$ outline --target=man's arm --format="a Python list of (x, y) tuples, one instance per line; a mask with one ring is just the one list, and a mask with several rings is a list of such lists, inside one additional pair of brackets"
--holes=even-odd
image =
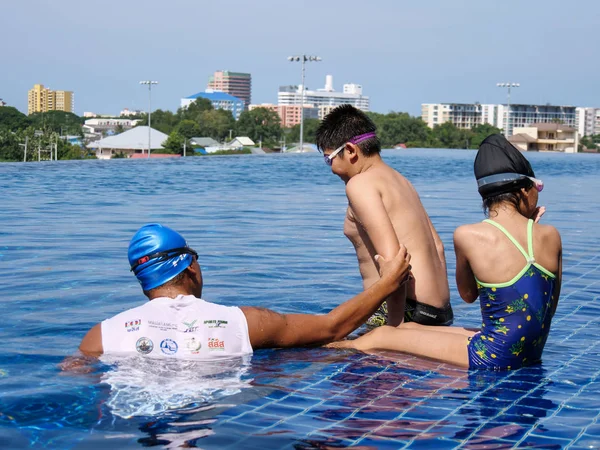
[(82, 340), (80, 344), (79, 349), (83, 354), (90, 356), (100, 356), (103, 352), (102, 339), (101, 324), (99, 323), (91, 328)]
[(396, 256), (387, 263), (383, 257), (379, 259), (382, 275), (380, 279), (368, 289), (340, 305), (327, 314), (323, 315), (299, 314), (280, 314), (267, 309), (251, 307), (241, 307), (247, 319), (251, 344), (254, 349), (280, 347), (288, 347), (325, 344), (343, 338), (364, 323), (371, 314), (377, 309), (384, 299), (398, 288), (408, 275), (410, 268), (410, 257), (407, 253), (405, 247), (401, 246)]
[(476, 280), (465, 253), (466, 245), (468, 245), (469, 235), (468, 231), (463, 227), (458, 227), (454, 233), (454, 246), (456, 257), (456, 281), (458, 290), (461, 297), (466, 303), (472, 303), (478, 298), (479, 294)]

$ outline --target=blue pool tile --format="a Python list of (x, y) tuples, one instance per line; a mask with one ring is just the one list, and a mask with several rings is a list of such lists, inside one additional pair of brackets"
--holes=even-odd
[(260, 410), (261, 413), (276, 416), (283, 418), (293, 416), (302, 413), (306, 409), (302, 409), (285, 405), (278, 403), (272, 403), (265, 407)]
[[(260, 412), (254, 412), (243, 417), (243, 423), (245, 425), (256, 427), (260, 429), (270, 427), (274, 425), (284, 419), (284, 417), (272, 415), (264, 414)], [(241, 419), (235, 419), (231, 422), (238, 424), (242, 421)]]
[(453, 449), (459, 447), (460, 443), (453, 440), (442, 438), (436, 438), (434, 439), (418, 439), (411, 442), (410, 443), (408, 448), (413, 449), (433, 449), (440, 450)]
[(359, 410), (354, 416), (358, 419), (369, 419), (386, 421), (395, 419), (399, 415), (399, 411), (395, 409), (383, 408), (371, 407), (367, 407)]
[(581, 450), (600, 449), (600, 438), (583, 435), (572, 444), (569, 448), (569, 450)]
[(402, 417), (417, 419), (435, 420), (439, 420), (448, 416), (450, 411), (442, 409), (426, 406), (418, 406), (404, 413)]
[(254, 407), (250, 407), (242, 404), (221, 412), (219, 415), (221, 417), (233, 417), (238, 416), (247, 412), (252, 411), (256, 408)]
[(324, 404), (313, 407), (304, 413), (304, 414), (317, 417), (328, 420), (337, 421), (343, 420), (347, 418), (351, 415), (357, 410), (349, 408), (332, 407), (328, 407)]
[(395, 450), (404, 447), (409, 441), (405, 441), (396, 439), (389, 439), (374, 437), (367, 437), (360, 440), (356, 443), (356, 446), (362, 449), (374, 449), (391, 450)]
[(305, 409), (315, 405), (315, 404), (322, 403), (323, 399), (308, 397), (304, 397), (298, 394), (294, 394), (280, 400), (278, 403), (286, 406)]
[(537, 435), (532, 433), (522, 442), (516, 448), (541, 448), (551, 450), (555, 450), (562, 449), (572, 442), (568, 440), (549, 438)]
[(274, 390), (266, 396), (266, 398), (273, 399), (277, 400), (290, 394), (291, 393), (286, 391), (280, 390)]
[(586, 435), (596, 437), (600, 437), (600, 424), (598, 423), (596, 423), (592, 425), (588, 426), (585, 432)]
[[(341, 439), (346, 439), (352, 441), (362, 438), (366, 437), (369, 433), (363, 430), (359, 430), (354, 428), (350, 428), (343, 426), (337, 425), (326, 429), (326, 435)], [(324, 432), (320, 433), (323, 434)]]

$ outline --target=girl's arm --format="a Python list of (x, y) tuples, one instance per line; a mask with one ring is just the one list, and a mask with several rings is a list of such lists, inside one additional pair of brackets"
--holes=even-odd
[(478, 298), (479, 294), (476, 280), (466, 255), (466, 249), (468, 248), (469, 236), (468, 230), (466, 230), (463, 226), (456, 229), (454, 233), (454, 246), (456, 257), (456, 281), (458, 290), (461, 297), (466, 303), (472, 303)]

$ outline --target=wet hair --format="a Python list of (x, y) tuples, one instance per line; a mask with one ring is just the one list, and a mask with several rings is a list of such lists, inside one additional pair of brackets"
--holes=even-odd
[(525, 179), (522, 185), (511, 191), (485, 197), (482, 202), (482, 208), (486, 217), (490, 217), (489, 212), (492, 207), (501, 203), (508, 203), (514, 206), (517, 211), (521, 214), (524, 215), (520, 208), (520, 206), (524, 196), (521, 190), (523, 188), (528, 191), (530, 189), (534, 187), (534, 183), (530, 179)]
[(184, 270), (177, 275), (173, 278), (161, 285), (147, 291), (142, 291), (147, 297), (156, 296), (155, 294), (157, 290), (167, 287), (171, 287), (179, 285), (183, 280), (187, 271), (188, 270)]
[[(330, 112), (321, 122), (316, 133), (316, 143), (319, 150), (323, 151), (327, 149), (336, 149), (357, 136), (376, 131), (376, 127), (373, 121), (363, 112), (351, 105), (346, 104), (337, 107)], [(376, 136), (367, 139), (357, 144), (365, 156), (369, 156), (380, 153), (381, 149), (381, 145), (379, 140)]]

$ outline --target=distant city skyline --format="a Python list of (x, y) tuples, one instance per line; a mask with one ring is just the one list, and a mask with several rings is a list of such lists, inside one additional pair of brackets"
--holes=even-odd
[(303, 53), (319, 55), (323, 61), (306, 67), (306, 87), (317, 90), (328, 73), (334, 76), (336, 91), (346, 83), (359, 83), (370, 100), (370, 109), (375, 112), (404, 111), (419, 117), (422, 103), (506, 103), (506, 91), (496, 88), (496, 82), (517, 81), (522, 86), (512, 94), (512, 103), (600, 107), (600, 93), (596, 82), (600, 61), (589, 56), (600, 43), (597, 23), (600, 7), (598, 0), (581, 0), (572, 4), (550, 0), (487, 2), (467, 0), (460, 3), (435, 0), (428, 2), (381, 0), (368, 5), (356, 0), (323, 2), (311, 0), (282, 9), (280, 1), (261, 0), (261, 8), (241, 0), (231, 0), (225, 15), (220, 4), (180, 0), (167, 6), (159, 0), (120, 2), (117, 9), (108, 6), (98, 7), (72, 0), (53, 2), (25, 0), (4, 4), (0, 39), (12, 45), (3, 47), (0, 98), (27, 113), (27, 92), (35, 84), (73, 91), (77, 97), (75, 113), (82, 115), (84, 111), (116, 115), (124, 108), (147, 111), (147, 92), (137, 82), (145, 78), (161, 82), (152, 92), (153, 109), (177, 110), (181, 97), (205, 90), (208, 78), (219, 69), (252, 74), (252, 103), (277, 103), (278, 86), (300, 84), (300, 65), (288, 63), (287, 56)]

